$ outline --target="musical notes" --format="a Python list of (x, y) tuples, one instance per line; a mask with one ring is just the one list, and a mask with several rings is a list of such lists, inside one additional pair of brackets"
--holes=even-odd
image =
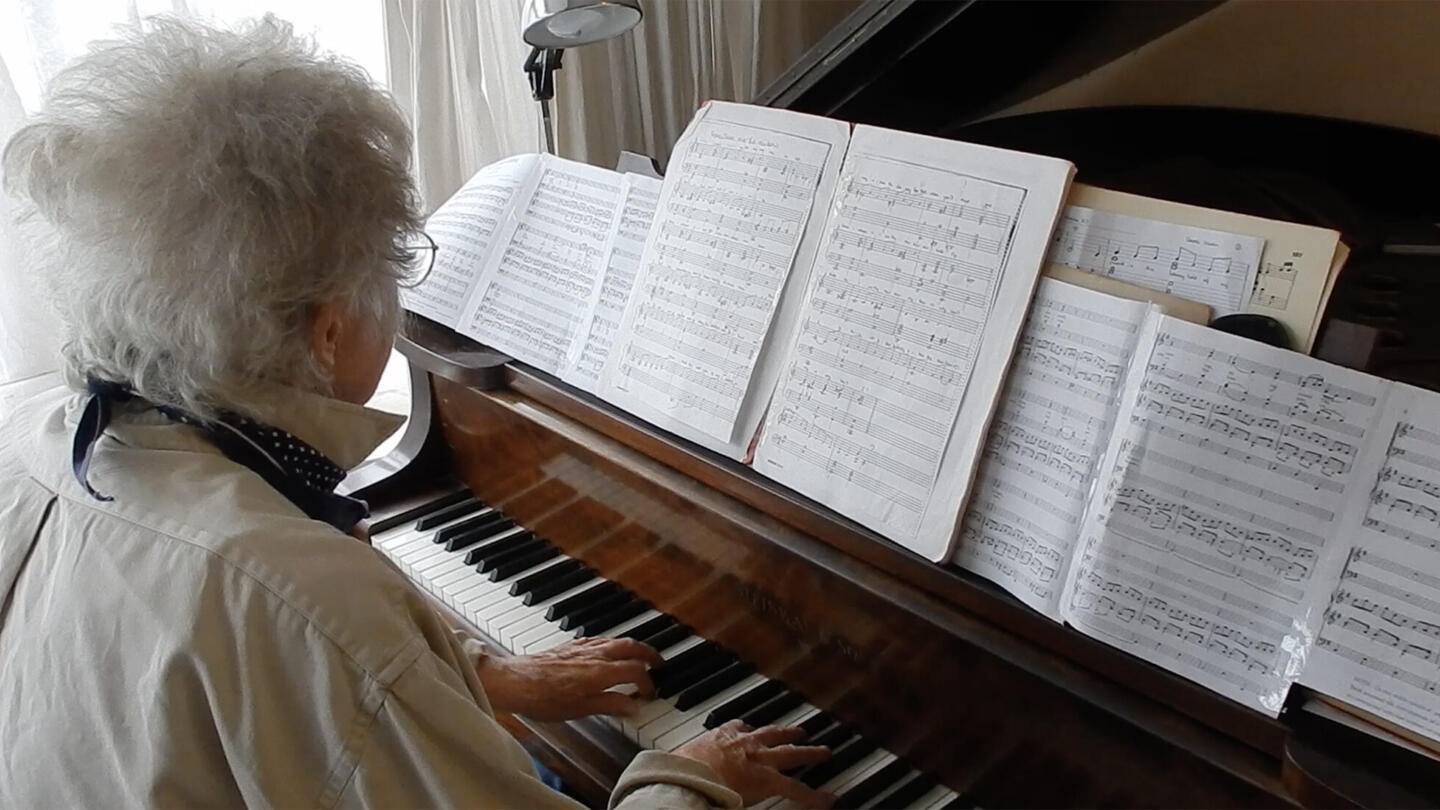
[[(945, 454), (995, 317), (1011, 334), (992, 338), (998, 346), (1013, 340), (1021, 310), (997, 303), (1007, 285), (1028, 288), (1038, 268), (1010, 262), (1020, 220), (1041, 215), (1026, 203), (1031, 189), (1003, 180), (979, 148), (860, 127), (852, 139), (789, 361), (775, 395), (755, 460), (757, 470), (841, 512), (893, 540), (917, 549), (935, 541), (917, 542), (929, 508), (942, 500), (936, 493)], [(949, 513), (941, 546), (953, 542), (956, 504), (966, 482), (942, 498)], [(1040, 451), (1060, 465), (1089, 464), (1060, 447)], [(978, 418), (984, 420), (994, 395), (981, 393)], [(998, 382), (1004, 362), (985, 366), (986, 378)], [(1075, 486), (1066, 472), (1052, 469), (1059, 486)], [(978, 429), (966, 437), (977, 456), (981, 442)], [(1060, 357), (1072, 371), (1078, 358)], [(1026, 427), (1016, 424), (1013, 435), (1017, 440)]]
[(787, 130), (781, 113), (711, 103), (691, 125), (675, 150), (655, 221), (634, 283), (633, 304), (625, 311), (600, 382), (602, 396), (658, 424), (714, 446), (728, 446), (739, 432), (751, 380), (824, 178), (836, 168), (843, 145), (829, 126), (816, 138), (803, 126)]
[(1207, 304), (1220, 316), (1242, 311), (1249, 302), (1265, 242), (1264, 238), (1182, 225), (1072, 205), (1065, 208), (1052, 241), (1047, 261), (1115, 277), (1139, 286)]
[(605, 267), (605, 247), (619, 202), (620, 176), (613, 172), (545, 155), (535, 179), (522, 190), (516, 200), (517, 215), (501, 229), (459, 322), (461, 331), (547, 373), (557, 374), (568, 356)]
[(1397, 415), (1389, 421), (1388, 442), (1351, 550), (1324, 612), (1324, 623), (1301, 681), (1415, 731), (1440, 739), (1440, 417), (1433, 394), (1396, 385), (1391, 411)]
[(570, 351), (570, 357), (562, 378), (589, 391), (594, 392), (628, 301), (645, 242), (655, 215), (661, 188), (661, 181), (635, 174), (627, 174), (623, 181), (619, 214), (615, 219), (606, 245), (603, 278), (587, 307), (589, 313)]
[[(1383, 382), (1301, 356), (1165, 317), (1151, 349), (1138, 351), (1134, 366), (1144, 374), (1129, 385), (1089, 509), (1062, 604), (1064, 617), (1078, 628), (1273, 716), (1303, 663), (1306, 645), (1318, 622), (1309, 609), (1326, 595), (1335, 554), (1343, 554), (1345, 505), (1363, 497), (1362, 454), (1384, 402)], [(1165, 615), (1157, 613), (1156, 598), (1164, 601)]]
[(492, 164), (480, 170), (448, 201), (435, 212), (426, 223), (426, 230), (439, 248), (430, 274), (423, 284), (401, 290), (405, 308), (448, 326), (455, 326), (474, 285), (474, 281), (490, 255), (492, 241), (513, 207), (517, 191), (531, 178), (540, 159), (535, 155), (521, 155)]
[(1032, 608), (1059, 620), (1059, 599), (1096, 467), (1109, 437), (1124, 369), (1128, 367), (1149, 306), (1043, 278), (1021, 336), (977, 474), (953, 562), (1000, 584)]

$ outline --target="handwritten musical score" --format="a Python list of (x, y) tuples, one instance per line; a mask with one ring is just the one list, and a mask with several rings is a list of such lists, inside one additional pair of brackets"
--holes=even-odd
[[(1029, 237), (1039, 216), (1047, 229), (1057, 208), (1028, 207), (1030, 188), (1004, 179), (1018, 158), (948, 142), (858, 127), (848, 153), (790, 358), (773, 399), (755, 459), (756, 469), (899, 543), (938, 558), (946, 555), (956, 533), (957, 511), (982, 448), (979, 427), (952, 444), (952, 436), (988, 337), (991, 356), (983, 366), (985, 386), (972, 397), (972, 417), (982, 426), (998, 396), (999, 383), (1033, 286), (1045, 237), (1034, 240), (1028, 259), (1013, 260), (1023, 217)], [(948, 452), (959, 470), (941, 494), (938, 482)], [(1063, 188), (1067, 167), (1056, 167), (1055, 183), (1045, 196)], [(923, 531), (942, 503), (948, 515)]]
[(517, 198), (516, 205), (521, 214), (505, 224), (483, 268), (476, 287), (460, 319), (460, 331), (551, 374), (557, 373), (567, 358), (596, 287), (605, 269), (606, 245), (621, 193), (619, 174), (570, 161), (543, 160), (535, 182)]
[(629, 298), (645, 242), (656, 212), (662, 181), (635, 174), (627, 174), (623, 181), (621, 206), (606, 244), (603, 277), (587, 307), (589, 314), (572, 347), (563, 379), (588, 391), (594, 392)]
[(1440, 740), (1440, 416), (1432, 395), (1397, 386), (1397, 416), (1390, 425), (1388, 446), (1352, 548), (1324, 614), (1324, 622), (1302, 682), (1409, 729)]
[(665, 427), (678, 426), (723, 445), (734, 440), (751, 378), (806, 229), (828, 161), (838, 158), (839, 143), (766, 126), (762, 115), (752, 112), (750, 121), (724, 120), (710, 113), (726, 109), (712, 105), (687, 130), (671, 159), (670, 174), (634, 285), (633, 300), (622, 319), (600, 385), (602, 396)]
[(1000, 584), (1032, 608), (1059, 620), (1060, 595), (1081, 524), (1093, 476), (1109, 438), (1124, 376), (1150, 306), (1042, 278), (1011, 367), (973, 488), (958, 547), (952, 562)]
[(1145, 371), (1125, 395), (1062, 601), (1063, 617), (1077, 628), (1274, 716), (1304, 661), (1304, 648), (1319, 624), (1308, 607), (1322, 600), (1330, 587), (1323, 564), (1343, 541), (1343, 505), (1363, 494), (1357, 459), (1380, 413), (1384, 384), (1379, 380), (1294, 354), (1165, 317), (1152, 349), (1137, 351), (1137, 367)]
[(402, 290), (402, 301), (407, 309), (448, 326), (456, 324), (476, 278), (489, 255), (493, 239), (512, 208), (518, 190), (530, 178), (540, 158), (535, 155), (520, 155), (490, 165), (477, 172), (457, 193), (428, 219), (425, 230), (439, 247), (430, 275), (423, 284)]
[[(1210, 305), (1217, 317), (1243, 311), (1249, 302), (1260, 266), (1265, 240), (1259, 237), (1176, 224), (1073, 205), (1066, 207), (1054, 235), (1047, 261), (1111, 276), (1142, 287)], [(1278, 275), (1267, 283), (1266, 294), (1273, 297), (1282, 288)]]

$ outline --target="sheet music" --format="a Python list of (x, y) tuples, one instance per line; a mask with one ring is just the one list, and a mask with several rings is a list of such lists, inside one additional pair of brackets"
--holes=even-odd
[(558, 373), (569, 352), (605, 268), (605, 247), (620, 200), (621, 174), (545, 154), (533, 181), (521, 190), (515, 205), (516, 215), (502, 227), (461, 319), (459, 331), (551, 374)]
[(1041, 280), (1016, 353), (975, 480), (953, 562), (999, 584), (1034, 609), (1060, 621), (1060, 597), (1094, 477), (1110, 435), (1122, 383), (1151, 305), (1107, 295), (1046, 278)]
[(540, 157), (536, 155), (519, 155), (484, 167), (428, 218), (426, 231), (439, 247), (430, 275), (417, 287), (402, 290), (402, 300), (406, 309), (448, 326), (455, 327), (477, 277), (488, 259), (493, 237), (509, 217), (517, 191), (531, 177)]
[[(925, 523), (962, 402), (974, 379), (983, 387), (966, 424), (985, 424), (1038, 275), (1041, 254), (1070, 170), (1063, 162), (862, 126), (855, 131), (785, 374), (775, 395), (756, 456), (756, 469), (899, 543), (938, 559), (947, 555), (981, 438), (969, 435), (959, 448), (964, 478), (944, 492), (944, 511), (928, 528)], [(991, 352), (978, 367), (983, 348)]]
[(1386, 450), (1359, 528), (1348, 534), (1356, 538), (1324, 616), (1324, 623), (1301, 680), (1305, 684), (1415, 732), (1440, 740), (1440, 396), (1397, 384), (1390, 409), (1396, 416), (1385, 426)]
[(1300, 355), (1165, 317), (1151, 351), (1137, 351), (1144, 374), (1131, 376), (1062, 600), (1063, 616), (1075, 627), (1274, 717), (1291, 683), (1297, 677), (1343, 549), (1345, 510), (1365, 499), (1364, 456), (1382, 406), (1383, 381)]
[(662, 184), (660, 180), (632, 173), (623, 177), (621, 211), (615, 219), (606, 245), (603, 280), (596, 288), (587, 308), (590, 313), (578, 334), (580, 338), (573, 345), (563, 379), (588, 391), (594, 392), (630, 295), (646, 239), (655, 215)]
[[(803, 250), (809, 220), (822, 215), (848, 135), (846, 124), (796, 113), (713, 102), (692, 123), (675, 150), (632, 294), (600, 382), (600, 395), (650, 422), (737, 458), (755, 431), (764, 402), (747, 401), (748, 390), (769, 391), (774, 373), (755, 373), (783, 291), (803, 284), (813, 249)], [(782, 317), (778, 327), (787, 332), (790, 322)]]
[(1171, 223), (1072, 205), (1064, 209), (1046, 260), (1106, 275), (1149, 289), (1161, 291), (1211, 306), (1216, 317), (1244, 311), (1256, 280), (1265, 239), (1259, 237)]

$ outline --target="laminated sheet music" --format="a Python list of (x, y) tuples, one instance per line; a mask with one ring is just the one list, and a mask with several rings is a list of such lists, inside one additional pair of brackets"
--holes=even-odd
[(489, 165), (479, 171), (427, 220), (426, 231), (439, 247), (430, 275), (419, 285), (402, 291), (402, 300), (407, 309), (448, 326), (455, 325), (475, 284), (476, 278), (489, 255), (496, 234), (511, 217), (517, 192), (530, 180), (541, 157), (537, 155), (519, 155)]
[(1391, 399), (1389, 414), (1377, 436), (1385, 451), (1358, 524), (1351, 532), (1354, 542), (1324, 613), (1324, 621), (1301, 682), (1375, 716), (1440, 741), (1440, 400), (1435, 394), (1397, 384)]
[(1073, 167), (1064, 161), (863, 126), (854, 132), (794, 340), (756, 452), (755, 469), (923, 555), (940, 561), (952, 551), (959, 515), (998, 392), (1040, 270), (1041, 260)]
[(1062, 597), (1062, 616), (1076, 628), (1274, 717), (1291, 683), (1299, 676), (1320, 621), (1321, 612), (1347, 548), (1347, 523), (1368, 495), (1377, 453), (1376, 426), (1383, 412), (1387, 384), (1365, 374), (1165, 317), (1152, 345), (1138, 350), (1110, 443)]
[(1158, 308), (1045, 278), (1040, 283), (997, 409), (972, 489), (959, 544), (950, 561), (999, 583), (1030, 607), (1060, 621), (1060, 594), (1084, 517), (1092, 482), (1110, 438), (1118, 398), (1133, 354), (1147, 326), (1152, 331)]
[(594, 392), (630, 295), (645, 243), (655, 215), (662, 184), (660, 180), (629, 172), (623, 178), (619, 214), (614, 219), (605, 250), (603, 279), (595, 288), (587, 308), (589, 313), (571, 348), (562, 379), (589, 391)]
[(502, 222), (457, 325), (457, 330), (547, 372), (558, 375), (589, 316), (594, 293), (604, 276), (607, 246), (623, 188), (619, 173), (545, 155), (527, 182), (518, 190), (508, 218)]
[(823, 217), (849, 136), (846, 123), (764, 108), (711, 101), (691, 123), (674, 151), (633, 290), (599, 382), (600, 396), (662, 428), (734, 458), (743, 458), (762, 415), (777, 372), (772, 346), (787, 344), (798, 296), (807, 282), (819, 230), (809, 225)]

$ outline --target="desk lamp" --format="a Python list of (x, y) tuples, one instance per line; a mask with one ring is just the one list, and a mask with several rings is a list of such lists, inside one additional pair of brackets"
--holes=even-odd
[(564, 49), (599, 42), (621, 35), (638, 24), (642, 17), (639, 0), (523, 0), (522, 33), (525, 42), (533, 48), (524, 65), (532, 90), (533, 97), (540, 103), (547, 152), (555, 153), (555, 143), (550, 103), (554, 96), (554, 72), (560, 69)]

